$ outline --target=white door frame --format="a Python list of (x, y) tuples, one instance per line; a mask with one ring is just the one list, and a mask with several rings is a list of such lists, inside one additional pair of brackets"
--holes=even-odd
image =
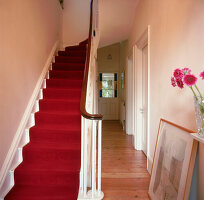
[[(133, 90), (134, 92), (133, 77), (134, 79), (133, 74), (134, 67), (133, 56), (133, 51), (131, 50), (128, 55), (126, 62), (126, 67), (127, 65), (125, 76), (126, 84), (125, 89), (126, 95), (125, 93), (126, 101), (125, 99), (126, 115), (126, 133), (129, 135), (134, 135), (134, 126), (133, 115), (133, 111), (134, 97)], [(130, 65), (130, 61), (132, 61), (132, 62)]]
[[(134, 121), (134, 139), (135, 149), (138, 150), (142, 150), (142, 115), (140, 111), (142, 107), (142, 50), (147, 44), (148, 46), (148, 79), (148, 87), (147, 85), (148, 91), (148, 97), (147, 102), (148, 100), (147, 121), (147, 157), (149, 161), (150, 155), (149, 157), (150, 130), (149, 125), (150, 127), (150, 26), (147, 27), (147, 28), (133, 47), (133, 63), (134, 69), (133, 73), (134, 79), (133, 77), (134, 83), (133, 82), (134, 88), (134, 107), (133, 105), (134, 113), (133, 119)], [(147, 165), (151, 165), (148, 160), (147, 164)], [(149, 166), (146, 167), (149, 168)]]

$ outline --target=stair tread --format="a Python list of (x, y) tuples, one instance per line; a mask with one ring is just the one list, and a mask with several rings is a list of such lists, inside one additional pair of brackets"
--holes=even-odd
[[(48, 200), (48, 199), (52, 200), (60, 200), (61, 197), (64, 200), (64, 196), (66, 200), (72, 200), (77, 198), (75, 197), (77, 197), (75, 193), (72, 193), (73, 189), (74, 188), (78, 189), (75, 187), (68, 187), (67, 185), (63, 186), (39, 186), (19, 185), (15, 185), (13, 189), (11, 190), (12, 200), (22, 200), (22, 197), (26, 198), (26, 200), (36, 200), (36, 198), (39, 200), (39, 198), (42, 198), (42, 200)], [(9, 196), (4, 199), (7, 200), (7, 199)], [(47, 199), (43, 199), (46, 198), (48, 198)]]

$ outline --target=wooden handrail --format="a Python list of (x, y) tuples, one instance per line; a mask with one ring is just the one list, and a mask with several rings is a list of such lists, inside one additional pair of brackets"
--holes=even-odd
[(93, 0), (91, 0), (90, 13), (90, 22), (89, 33), (88, 44), (86, 56), (85, 70), (84, 75), (82, 88), (80, 104), (80, 111), (82, 116), (87, 119), (94, 120), (101, 120), (103, 119), (103, 115), (97, 114), (91, 114), (86, 111), (86, 99), (87, 91), (88, 75), (89, 71), (90, 59), (92, 39), (92, 35), (93, 15)]

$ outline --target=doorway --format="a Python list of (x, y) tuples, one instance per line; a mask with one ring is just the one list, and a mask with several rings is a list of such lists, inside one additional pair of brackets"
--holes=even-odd
[(150, 80), (149, 76), (150, 62), (150, 26), (148, 26), (148, 27), (141, 36), (133, 48), (134, 66), (135, 72), (133, 76), (135, 81), (134, 84), (135, 89), (134, 94), (135, 103), (134, 122), (135, 126), (134, 130), (135, 136), (135, 148), (138, 150), (142, 150), (147, 157), (148, 159), (149, 157), (149, 150), (148, 152), (149, 146), (149, 126), (150, 106), (149, 101), (150, 93), (149, 80)]
[(148, 44), (142, 48), (142, 106), (141, 110), (142, 118), (142, 150), (145, 154), (147, 157), (147, 129), (148, 109)]
[(104, 116), (104, 120), (119, 120), (119, 109), (118, 90), (118, 73), (99, 73), (99, 105), (99, 113), (103, 115)]

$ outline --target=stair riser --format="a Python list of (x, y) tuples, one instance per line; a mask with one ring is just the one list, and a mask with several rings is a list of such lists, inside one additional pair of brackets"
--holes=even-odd
[(55, 62), (58, 63), (85, 63), (85, 57), (74, 57), (60, 56), (56, 56), (55, 58)]
[(52, 114), (46, 113), (48, 114), (41, 113), (37, 113), (35, 116), (35, 121), (36, 125), (47, 124), (60, 126), (61, 125), (71, 126), (71, 127), (80, 125), (81, 121), (81, 116), (79, 115), (64, 115)]
[(74, 93), (70, 91), (66, 90), (68, 91), (60, 90), (56, 90), (52, 91), (54, 90), (45, 89), (44, 91), (43, 89), (43, 98), (46, 99), (65, 99), (80, 100), (81, 95), (81, 91), (75, 91)]
[(76, 71), (69, 71), (71, 72), (63, 71), (51, 70), (49, 73), (50, 78), (59, 78), (73, 80), (81, 80), (83, 79), (83, 75), (85, 73), (82, 71), (74, 72)]
[[(71, 165), (80, 166), (80, 159), (78, 159), (80, 155), (78, 154), (80, 153), (73, 153), (74, 157), (69, 154), (73, 152), (67, 152), (67, 154), (66, 154), (63, 152), (49, 152), (43, 153), (41, 149), (41, 151), (37, 151), (29, 149), (29, 152), (27, 151), (26, 150), (23, 154), (23, 158), (27, 163), (27, 164), (35, 166), (39, 168), (43, 168), (49, 169), (49, 165), (53, 165), (54, 163), (58, 162), (58, 168), (64, 169), (64, 170), (68, 168)], [(38, 166), (35, 164), (37, 163), (40, 162), (41, 164), (42, 165)], [(74, 167), (72, 168), (76, 170), (76, 167)]]
[(46, 80), (46, 87), (49, 88), (68, 88), (72, 89), (76, 88), (81, 89), (82, 85), (82, 81), (81, 80), (75, 81), (71, 81), (56, 79), (50, 79)]
[[(11, 196), (13, 197), (8, 199), (17, 200), (73, 200), (77, 199), (77, 194), (73, 193), (74, 189), (76, 191), (78, 191), (78, 184), (74, 185), (76, 186), (72, 186), (72, 188), (65, 186), (55, 186), (51, 187), (41, 186), (39, 187), (35, 185), (31, 186), (21, 185), (18, 186), (18, 192), (15, 194)], [(19, 195), (17, 194), (22, 194), (20, 195), (24, 197), (23, 198), (19, 198)]]
[[(40, 136), (38, 132), (37, 134), (33, 134), (30, 138), (31, 139), (33, 143), (37, 143), (37, 144), (41, 142), (44, 142), (42, 143), (47, 144), (47, 141), (49, 141), (49, 145), (56, 146), (57, 143), (60, 144), (66, 143), (67, 146), (76, 145), (78, 148), (80, 145), (80, 137), (67, 135), (60, 135), (60, 137), (56, 135), (52, 134), (53, 135), (47, 134), (42, 135), (44, 136)], [(73, 138), (70, 138), (71, 137)]]
[[(32, 174), (28, 173), (30, 172), (20, 171), (22, 172), (18, 172), (15, 177), (15, 180), (17, 184), (32, 185), (40, 185), (44, 186), (45, 185), (50, 186), (54, 186), (58, 185), (59, 186), (63, 186), (72, 187), (71, 182), (74, 186), (75, 185), (78, 183), (78, 180), (77, 180), (79, 177), (78, 173), (71, 173), (63, 172), (58, 172), (50, 171), (52, 172), (46, 171), (32, 171)], [(22, 178), (23, 176), (23, 180)]]
[(73, 46), (67, 47), (66, 46), (65, 51), (71, 51), (69, 50), (73, 51), (75, 50), (76, 51), (85, 51), (86, 49), (86, 45), (82, 45), (80, 46)]
[(49, 141), (50, 143), (61, 144), (65, 144), (68, 146), (73, 143), (80, 143), (81, 139), (81, 131), (71, 131), (49, 130), (41, 129), (34, 127), (30, 129), (30, 140), (34, 142), (42, 141), (43, 144), (47, 143)]
[(81, 57), (86, 57), (86, 51), (73, 51), (69, 50), (71, 51), (62, 51), (58, 52), (58, 55), (61, 56), (66, 56)]
[(64, 112), (72, 114), (70, 113), (72, 113), (80, 115), (80, 105), (77, 101), (77, 103), (70, 103), (70, 104), (62, 102), (63, 103), (59, 102), (57, 103), (58, 102), (53, 103), (47, 102), (45, 100), (41, 102), (40, 103), (39, 105), (40, 111), (58, 112)]
[(52, 67), (53, 70), (57, 70), (68, 71), (84, 71), (84, 69), (85, 65), (83, 64), (79, 64), (77, 65), (73, 64), (59, 63), (54, 63)]

